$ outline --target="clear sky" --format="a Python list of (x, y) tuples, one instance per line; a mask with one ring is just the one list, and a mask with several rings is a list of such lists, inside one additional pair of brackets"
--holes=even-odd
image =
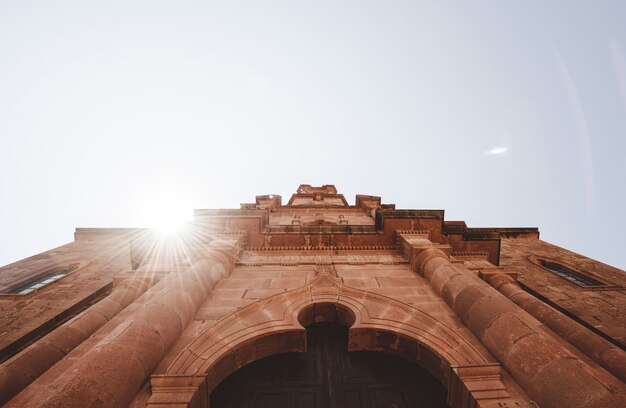
[(464, 220), (471, 226), (537, 226), (546, 240), (626, 270), (626, 58), (626, 2), (622, 1), (283, 1), (16, 1), (0, 0), (0, 265), (70, 242), (75, 227), (146, 226), (170, 216), (191, 218), (193, 208), (235, 207), (259, 194), (274, 193), (289, 197), (300, 183), (336, 185), (352, 204), (356, 193), (377, 195), (401, 208), (445, 208), (447, 220)]

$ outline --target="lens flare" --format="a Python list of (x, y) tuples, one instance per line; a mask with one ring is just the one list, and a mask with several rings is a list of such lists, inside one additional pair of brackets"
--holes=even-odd
[(497, 155), (503, 154), (503, 153), (507, 152), (508, 149), (505, 147), (496, 147), (484, 152), (484, 156)]

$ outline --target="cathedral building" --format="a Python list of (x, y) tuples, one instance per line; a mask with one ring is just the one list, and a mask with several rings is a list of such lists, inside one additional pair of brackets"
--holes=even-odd
[(280, 195), (262, 195), (236, 209), (199, 209), (186, 228), (166, 236), (140, 228), (76, 228), (74, 242), (0, 268), (0, 404), (8, 408), (43, 407), (219, 408), (224, 407), (391, 407), (597, 408), (626, 407), (626, 273), (541, 240), (537, 228), (471, 228), (461, 221), (446, 221), (442, 210), (401, 210), (375, 196), (357, 195), (353, 206), (331, 185), (316, 187), (302, 184), (285, 204)]

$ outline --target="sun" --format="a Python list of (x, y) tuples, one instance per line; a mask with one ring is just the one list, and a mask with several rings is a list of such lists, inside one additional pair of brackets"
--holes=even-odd
[(193, 217), (193, 206), (184, 201), (175, 198), (162, 197), (150, 200), (144, 207), (140, 215), (140, 224), (151, 229), (155, 232), (162, 238), (170, 238), (181, 234), (189, 224)]
[(174, 215), (170, 216), (168, 213), (160, 219), (153, 223), (151, 227), (159, 236), (163, 238), (168, 238), (180, 234), (184, 229), (187, 224), (187, 221), (179, 218)]

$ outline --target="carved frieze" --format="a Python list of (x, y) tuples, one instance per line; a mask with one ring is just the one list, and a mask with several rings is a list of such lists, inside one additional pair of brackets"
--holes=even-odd
[(352, 265), (381, 264), (390, 265), (408, 263), (408, 259), (396, 252), (385, 253), (361, 254), (336, 254), (332, 253), (328, 254), (313, 253), (308, 251), (292, 252), (287, 253), (283, 252), (258, 252), (244, 251), (236, 261), (238, 265), (252, 266), (269, 265), (291, 266), (302, 265), (321, 265), (344, 264)]

